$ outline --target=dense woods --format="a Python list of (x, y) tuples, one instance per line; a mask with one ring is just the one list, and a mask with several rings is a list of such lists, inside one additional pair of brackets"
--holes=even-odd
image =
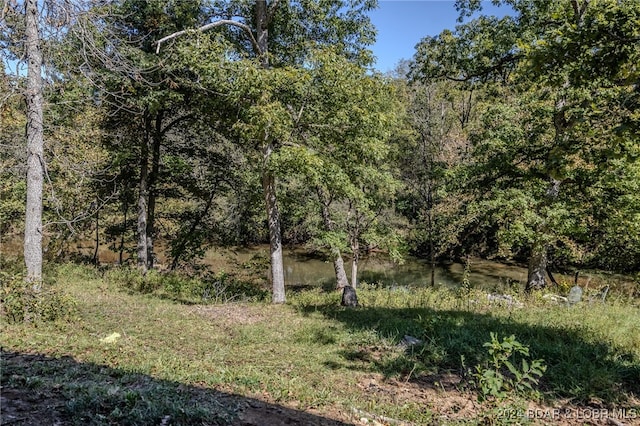
[[(94, 241), (96, 253), (82, 260), (97, 262), (98, 245), (108, 245), (122, 264), (133, 263), (144, 273), (156, 268), (193, 272), (207, 248), (269, 243), (272, 302), (285, 303), (282, 245), (305, 246), (334, 263), (337, 286), (357, 285), (358, 259), (372, 251), (381, 251), (398, 261), (410, 254), (437, 262), (474, 256), (528, 264), (527, 291), (547, 286), (549, 270), (566, 272), (589, 268), (628, 273), (640, 272), (640, 3), (631, 1), (548, 1), (502, 0), (513, 12), (502, 18), (478, 14), (479, 0), (457, 0), (461, 22), (456, 28), (421, 40), (414, 57), (386, 76), (374, 71), (371, 50), (376, 33), (366, 13), (376, 7), (376, 1), (160, 1), (126, 0), (71, 2), (3, 1), (0, 39), (4, 64), (0, 78), (0, 232), (3, 243), (23, 241), (28, 281), (42, 281), (42, 256), (49, 263), (77, 257), (76, 242)], [(345, 260), (352, 263), (350, 278), (345, 272)], [(2, 257), (19, 256), (3, 248)]]

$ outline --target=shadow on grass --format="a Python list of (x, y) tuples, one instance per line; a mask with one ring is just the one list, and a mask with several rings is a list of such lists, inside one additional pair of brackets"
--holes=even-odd
[(1, 423), (9, 425), (64, 425), (68, 424), (87, 425), (240, 425), (244, 426), (261, 425), (302, 425), (335, 426), (348, 424), (338, 421), (245, 397), (153, 378), (149, 376), (89, 363), (79, 363), (70, 357), (54, 358), (38, 355), (1, 351)]
[(328, 304), (300, 307), (302, 313), (320, 312), (327, 317), (341, 322), (353, 330), (368, 330), (399, 343), (406, 334), (421, 339), (424, 343), (405, 354), (396, 358), (380, 356), (379, 349), (367, 347), (366, 343), (343, 351), (345, 365), (333, 368), (360, 366), (366, 370), (382, 373), (386, 376), (418, 377), (417, 382), (424, 383), (430, 375), (454, 372), (462, 375), (477, 365), (486, 365), (489, 356), (484, 343), (490, 341), (490, 332), (496, 333), (500, 338), (514, 334), (517, 340), (530, 348), (530, 359), (543, 359), (548, 368), (541, 382), (541, 389), (547, 401), (552, 402), (569, 397), (575, 404), (620, 404), (640, 396), (640, 363), (632, 354), (613, 347), (607, 341), (596, 342), (583, 327), (567, 328), (560, 326), (539, 326), (517, 322), (511, 318), (495, 316), (490, 313), (450, 310), (435, 310), (428, 308), (400, 308), (366, 307), (347, 309)]

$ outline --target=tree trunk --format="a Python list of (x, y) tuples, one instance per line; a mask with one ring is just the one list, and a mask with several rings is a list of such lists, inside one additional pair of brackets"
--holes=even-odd
[[(527, 283), (525, 289), (526, 292), (542, 289), (546, 287), (546, 280), (545, 275), (547, 270), (548, 262), (547, 254), (548, 246), (545, 240), (550, 231), (549, 226), (545, 218), (545, 223), (543, 223), (537, 231), (537, 235), (533, 245), (529, 262)], [(561, 181), (550, 177), (544, 204), (547, 205), (551, 204), (558, 197), (560, 188)]]
[[(270, 239), (271, 278), (273, 291), (272, 298), (273, 303), (282, 303), (286, 302), (284, 276), (283, 259), (279, 210), (278, 210), (274, 175), (267, 169), (269, 159), (273, 150), (273, 143), (269, 139), (269, 133), (265, 131), (263, 143), (263, 157), (262, 182), (266, 205)], [(262, 68), (269, 69), (268, 46), (268, 34), (269, 18), (266, 0), (257, 0), (255, 4), (256, 32), (259, 51), (257, 52)]]
[(125, 238), (127, 226), (127, 218), (129, 207), (128, 197), (127, 199), (125, 195), (125, 199), (123, 201), (123, 225), (121, 233), (119, 252), (119, 265), (123, 265), (123, 255), (125, 247)]
[(259, 50), (256, 54), (260, 57), (261, 66), (265, 69), (269, 67), (268, 50), (268, 42), (269, 34), (268, 32), (269, 20), (267, 4), (266, 0), (256, 0), (255, 9), (257, 42)]
[(173, 252), (174, 255), (170, 269), (172, 271), (177, 268), (180, 257), (184, 254), (188, 240), (189, 236), (193, 234), (202, 221), (202, 220), (208, 213), (212, 205), (215, 194), (215, 191), (211, 191), (211, 192), (204, 209), (197, 216), (192, 223), (188, 231), (184, 237), (182, 237), (178, 246)]
[(42, 202), (44, 171), (43, 107), (42, 78), (41, 74), (42, 62), (38, 22), (38, 0), (28, 0), (26, 4), (26, 44), (28, 64), (26, 97), (27, 111), (27, 188), (24, 245), (24, 255), (27, 272), (26, 281), (32, 283), (34, 290), (38, 292), (41, 288), (43, 255), (42, 250)]
[(146, 230), (147, 248), (147, 269), (153, 269), (155, 257), (154, 253), (155, 227), (155, 213), (157, 193), (157, 183), (160, 165), (160, 153), (162, 138), (162, 128), (163, 112), (159, 111), (155, 118), (155, 127), (152, 139), (152, 161), (151, 172), (148, 177), (148, 195), (147, 218)]
[(528, 276), (525, 291), (529, 292), (542, 289), (546, 287), (546, 282), (545, 275), (547, 267), (547, 247), (545, 242), (541, 239), (534, 243), (529, 261), (528, 270)]
[[(361, 234), (361, 226), (360, 216), (356, 207), (354, 210), (354, 221), (353, 225), (349, 230), (350, 236), (349, 238), (350, 242), (350, 246), (352, 253), (352, 267), (351, 271), (352, 277), (352, 281), (351, 283), (354, 290), (357, 286), (357, 278), (359, 258), (360, 253), (359, 242), (359, 238)], [(350, 202), (350, 204), (350, 210), (352, 207)]]
[(430, 279), (430, 283), (431, 287), (435, 287), (435, 255), (434, 246), (433, 213), (433, 200), (432, 187), (429, 183), (427, 191), (427, 206), (428, 210), (427, 215), (427, 219), (429, 231), (429, 247), (431, 268)]
[(137, 224), (138, 240), (137, 253), (138, 267), (143, 274), (146, 274), (148, 266), (147, 227), (148, 199), (149, 195), (148, 190), (148, 167), (149, 145), (149, 134), (150, 122), (148, 112), (144, 113), (144, 123), (145, 129), (143, 139), (141, 146), (140, 161), (139, 191), (138, 196), (138, 215)]
[(344, 262), (340, 252), (338, 251), (336, 255), (334, 255), (334, 259), (333, 261), (336, 278), (336, 288), (339, 289), (349, 286), (349, 283), (344, 266)]
[[(333, 257), (333, 262), (336, 279), (336, 288), (339, 289), (349, 286), (349, 283), (344, 266), (344, 262), (339, 249), (331, 248), (331, 253)], [(329, 202), (322, 188), (318, 186), (316, 189), (321, 207), (321, 214), (326, 231), (333, 231), (334, 227), (330, 217), (329, 207), (330, 201)]]
[[(282, 303), (286, 302), (285, 293), (283, 262), (283, 256), (281, 238), (280, 220), (276, 197), (275, 178), (269, 171), (263, 170), (262, 182), (265, 197), (269, 231), (270, 237), (270, 251), (271, 277), (273, 292), (272, 299), (273, 303)], [(270, 154), (270, 149), (267, 149), (265, 157), (266, 159)]]
[(432, 251), (431, 258), (431, 264), (430, 279), (430, 283), (431, 287), (435, 287), (435, 270), (436, 266), (435, 257)]
[[(99, 264), (99, 246), (100, 242), (99, 237), (99, 208), (98, 206), (96, 210), (95, 223), (96, 228), (95, 231), (95, 248), (94, 252), (93, 261), (94, 265), (98, 266)], [(99, 204), (99, 200), (97, 198), (96, 200), (96, 206), (100, 205)]]
[(354, 239), (352, 242), (351, 247), (353, 255), (352, 259), (351, 280), (351, 284), (354, 289), (357, 287), (357, 276), (358, 272), (359, 254), (359, 243), (357, 239)]

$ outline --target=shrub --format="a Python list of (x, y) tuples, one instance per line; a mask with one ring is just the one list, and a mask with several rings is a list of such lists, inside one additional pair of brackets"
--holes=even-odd
[(178, 301), (192, 303), (225, 303), (238, 300), (245, 300), (257, 301), (265, 299), (268, 293), (264, 288), (254, 283), (238, 279), (233, 275), (222, 272), (200, 271), (197, 276), (192, 277), (182, 273), (150, 271), (144, 275), (134, 268), (118, 268), (109, 270), (105, 276), (106, 280), (130, 291), (138, 293), (150, 293)]
[(55, 321), (59, 320), (70, 321), (76, 318), (77, 312), (77, 300), (53, 287), (46, 286), (41, 290), (35, 291), (30, 283), (25, 282), (22, 276), (4, 272), (0, 272), (0, 300), (2, 307), (2, 313), (9, 322), (27, 322), (34, 323)]
[(212, 303), (225, 303), (238, 300), (238, 299), (256, 301), (264, 300), (268, 294), (266, 290), (254, 283), (236, 279), (234, 276), (221, 271), (217, 273), (208, 272), (203, 275), (200, 280), (200, 286), (194, 296), (200, 297), (202, 301)]
[(117, 267), (109, 270), (104, 274), (105, 281), (116, 284), (116, 285), (131, 291), (140, 292), (144, 292), (145, 286), (145, 276), (141, 274), (137, 269), (126, 267)]

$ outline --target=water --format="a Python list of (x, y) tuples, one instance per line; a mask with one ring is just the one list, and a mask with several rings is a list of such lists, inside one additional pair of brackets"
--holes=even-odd
[[(429, 286), (431, 278), (431, 266), (427, 260), (408, 257), (402, 265), (395, 264), (383, 255), (374, 255), (360, 259), (358, 281), (389, 287), (394, 286)], [(335, 284), (335, 275), (332, 262), (310, 254), (301, 248), (283, 250), (285, 283), (288, 288), (302, 288), (317, 287), (332, 288)], [(469, 280), (472, 286), (488, 292), (504, 293), (511, 288), (524, 289), (527, 277), (527, 268), (519, 265), (499, 263), (494, 261), (472, 258), (470, 262), (470, 271)], [(268, 272), (269, 249), (267, 245), (233, 250), (214, 249), (207, 252), (204, 261), (214, 269), (230, 271), (247, 262), (254, 263), (254, 270), (263, 271), (266, 279)], [(596, 290), (607, 285), (621, 289), (631, 289), (636, 285), (632, 277), (593, 271), (581, 271), (578, 284), (586, 289)], [(463, 281), (464, 265), (459, 263), (435, 266), (435, 281), (436, 287), (458, 288)], [(568, 287), (573, 286), (574, 276), (554, 273), (554, 277), (561, 283), (568, 283)], [(350, 258), (345, 256), (345, 268), (349, 279), (351, 275)], [(552, 290), (562, 291), (552, 286)]]
[[(415, 258), (407, 258), (403, 264), (395, 264), (382, 255), (374, 255), (360, 259), (358, 279), (361, 284), (363, 282), (385, 286), (430, 286), (431, 276), (431, 266), (427, 261)], [(305, 287), (320, 287), (335, 284), (335, 275), (332, 262), (311, 255), (302, 249), (284, 249), (283, 257), (286, 286)], [(524, 285), (527, 275), (527, 268), (479, 259), (471, 259), (469, 281), (473, 286), (484, 288), (490, 291), (499, 291), (514, 282)], [(233, 250), (210, 250), (204, 260), (215, 269), (231, 270), (238, 265), (248, 262), (268, 264), (269, 248), (266, 246)], [(437, 287), (458, 287), (463, 279), (464, 265), (456, 263), (445, 265), (435, 266), (435, 282)], [(345, 255), (345, 268), (349, 278), (351, 275), (351, 263), (349, 258)]]
[[(430, 286), (431, 274), (431, 266), (426, 260), (408, 257), (402, 265), (395, 264), (383, 255), (376, 255), (360, 259), (358, 281), (387, 286)], [(288, 287), (321, 287), (330, 288), (335, 285), (335, 277), (332, 262), (324, 260), (310, 254), (302, 248), (284, 249), (284, 262), (285, 282)], [(509, 287), (514, 286), (524, 288), (527, 276), (527, 268), (520, 266), (473, 258), (470, 262), (470, 274), (469, 279), (472, 286), (491, 292), (503, 292)], [(253, 263), (253, 271), (263, 271), (266, 279), (268, 272), (269, 247), (264, 245), (249, 248), (225, 249), (212, 249), (207, 252), (204, 261), (215, 271), (232, 271), (249, 262)], [(631, 294), (638, 291), (639, 282), (634, 277), (595, 271), (581, 271), (578, 283), (582, 288), (596, 290), (608, 285)], [(435, 271), (435, 286), (454, 288), (462, 283), (465, 265), (458, 263), (451, 263), (446, 265), (437, 265)], [(100, 262), (114, 264), (118, 262), (118, 254), (109, 250), (106, 245), (100, 247), (99, 256)], [(0, 256), (18, 253), (22, 248), (20, 241), (4, 242), (0, 246)], [(93, 242), (76, 243), (75, 250), (92, 257), (94, 249)], [(555, 278), (560, 282), (573, 284), (574, 277), (554, 273)], [(168, 260), (160, 252), (160, 269), (168, 267)], [(350, 258), (345, 256), (345, 269), (349, 278), (351, 272)]]

